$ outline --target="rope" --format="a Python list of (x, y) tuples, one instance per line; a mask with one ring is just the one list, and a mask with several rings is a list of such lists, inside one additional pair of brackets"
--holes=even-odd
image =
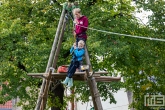
[(125, 36), (130, 37), (143, 39), (152, 40), (165, 42), (165, 39), (161, 39), (149, 37), (142, 36), (138, 36), (134, 35), (136, 36), (132, 35), (124, 34), (112, 32), (103, 30), (96, 29), (83, 26), (79, 25), (74, 23), (73, 19), (72, 18), (73, 23), (78, 26), (89, 29), (95, 31), (101, 32), (109, 34), (117, 35), (121, 36)]

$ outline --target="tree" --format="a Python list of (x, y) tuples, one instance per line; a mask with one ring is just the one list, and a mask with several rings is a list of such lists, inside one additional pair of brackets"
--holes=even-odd
[[(21, 1), (13, 0), (8, 0), (3, 3), (0, 7), (1, 12), (0, 21), (0, 34), (1, 32), (0, 41), (0, 54), (1, 54), (0, 58), (1, 64), (0, 68), (1, 84), (3, 88), (0, 95), (1, 104), (8, 100), (10, 100), (19, 96), (20, 100), (21, 100), (20, 105), (25, 104), (25, 102), (29, 102), (29, 105), (24, 106), (24, 110), (34, 109), (37, 96), (38, 92), (38, 82), (40, 82), (40, 79), (37, 79), (26, 76), (28, 72), (43, 72), (46, 65), (49, 53), (53, 39), (52, 37), (55, 32), (59, 18), (61, 7), (56, 3), (50, 5), (50, 1), (40, 1), (36, 2), (28, 0)], [(8, 81), (8, 85), (2, 83)], [(27, 91), (27, 87), (30, 87), (30, 90)]]
[[(134, 108), (141, 109), (149, 109), (143, 105), (144, 99), (144, 95), (148, 93), (149, 94), (159, 93), (164, 94), (164, 78), (163, 80), (164, 72), (164, 43), (162, 42), (126, 37), (128, 36), (121, 36), (113, 34), (105, 33), (104, 30), (112, 32), (134, 35), (162, 38), (164, 33), (163, 21), (161, 21), (164, 15), (159, 14), (164, 2), (154, 2), (154, 7), (152, 7), (142, 2), (140, 6), (144, 6), (148, 9), (153, 8), (154, 13), (150, 20), (150, 24), (147, 26), (140, 24), (136, 18), (132, 14), (135, 8), (130, 5), (131, 1), (125, 0), (109, 0), (105, 1), (99, 0), (95, 1), (88, 0), (84, 1), (80, 1), (80, 6), (84, 15), (88, 16), (89, 20), (89, 27), (100, 30), (100, 31), (88, 29), (88, 39), (87, 43), (93, 68), (94, 71), (103, 70), (108, 71), (110, 76), (116, 76), (119, 72), (125, 79), (126, 83), (98, 83), (98, 88), (103, 99), (110, 99), (110, 103), (115, 103), (115, 99), (113, 96), (113, 92), (117, 92), (121, 87), (125, 87), (128, 90), (132, 90), (134, 93), (134, 98), (137, 104), (133, 104)], [(39, 73), (45, 71), (46, 65), (48, 59), (54, 36), (60, 16), (62, 8), (61, 4), (66, 1), (55, 1), (51, 3), (48, 1), (39, 0), (36, 2), (29, 0), (20, 1), (14, 0), (8, 0), (0, 6), (0, 54), (1, 54), (0, 59), (1, 63), (0, 70), (1, 84), (3, 89), (0, 93), (0, 99), (2, 103), (18, 96), (22, 102), (19, 103), (21, 104), (25, 110), (34, 109), (37, 98), (36, 94), (38, 94), (38, 84), (42, 81), (39, 79), (31, 78), (26, 75), (28, 72)], [(72, 26), (70, 21), (67, 26), (57, 66), (64, 64), (69, 63), (71, 57), (67, 57), (67, 51), (73, 43)], [(81, 94), (79, 99), (83, 101), (87, 101), (89, 96), (89, 89), (85, 82), (75, 81), (76, 93)], [(156, 83), (146, 79), (154, 76), (157, 82)], [(27, 101), (30, 105), (24, 105)], [(7, 80), (8, 85), (4, 84)], [(153, 21), (156, 16), (157, 20)], [(142, 74), (138, 73), (142, 70)], [(27, 91), (27, 87), (31, 88)], [(157, 5), (158, 3), (162, 5)]]
[[(142, 65), (141, 68), (142, 74), (137, 76), (142, 80), (136, 81), (139, 82), (135, 84), (133, 88), (134, 92), (134, 96), (136, 103), (134, 106), (138, 109), (148, 110), (150, 108), (148, 107), (144, 107), (144, 95), (148, 94), (153, 95), (161, 94), (162, 96), (164, 93), (164, 83), (165, 83), (163, 79), (164, 75), (164, 50), (163, 48), (165, 44), (164, 43), (164, 42), (153, 41), (149, 41), (143, 45), (146, 46), (139, 52), (143, 53), (140, 55), (143, 56), (140, 61), (141, 65)], [(164, 23), (163, 25), (164, 17), (164, 12), (165, 8), (164, 7), (165, 1), (161, 0), (158, 1), (154, 0), (138, 0), (136, 2), (139, 9), (142, 8), (146, 11), (151, 11), (152, 13), (153, 14), (149, 16), (148, 27), (150, 28), (150, 32), (146, 34), (148, 35), (148, 36), (161, 39), (164, 39), (163, 35), (164, 33)]]

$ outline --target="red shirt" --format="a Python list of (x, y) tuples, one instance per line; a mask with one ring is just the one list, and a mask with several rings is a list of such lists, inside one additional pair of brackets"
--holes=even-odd
[(75, 32), (77, 36), (78, 37), (82, 38), (87, 39), (87, 35), (85, 34), (83, 34), (87, 31), (88, 25), (88, 18), (85, 16), (80, 17), (78, 20), (77, 18), (78, 24), (76, 24), (75, 28)]

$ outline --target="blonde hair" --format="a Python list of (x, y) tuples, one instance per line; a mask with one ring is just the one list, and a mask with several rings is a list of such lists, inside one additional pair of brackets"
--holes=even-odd
[(80, 13), (81, 15), (81, 9), (79, 8), (74, 8), (76, 9), (72, 9), (74, 10), (72, 11), (75, 16), (75, 13)]
[(82, 40), (80, 40), (78, 43), (81, 44), (84, 48), (85, 42)]

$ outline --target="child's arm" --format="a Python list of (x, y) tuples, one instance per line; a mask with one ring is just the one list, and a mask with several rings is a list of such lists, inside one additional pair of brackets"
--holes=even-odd
[(73, 43), (73, 45), (70, 50), (70, 52), (71, 54), (74, 50), (76, 46), (76, 43)]
[(72, 46), (70, 50), (70, 54), (71, 53), (74, 51), (74, 47)]

